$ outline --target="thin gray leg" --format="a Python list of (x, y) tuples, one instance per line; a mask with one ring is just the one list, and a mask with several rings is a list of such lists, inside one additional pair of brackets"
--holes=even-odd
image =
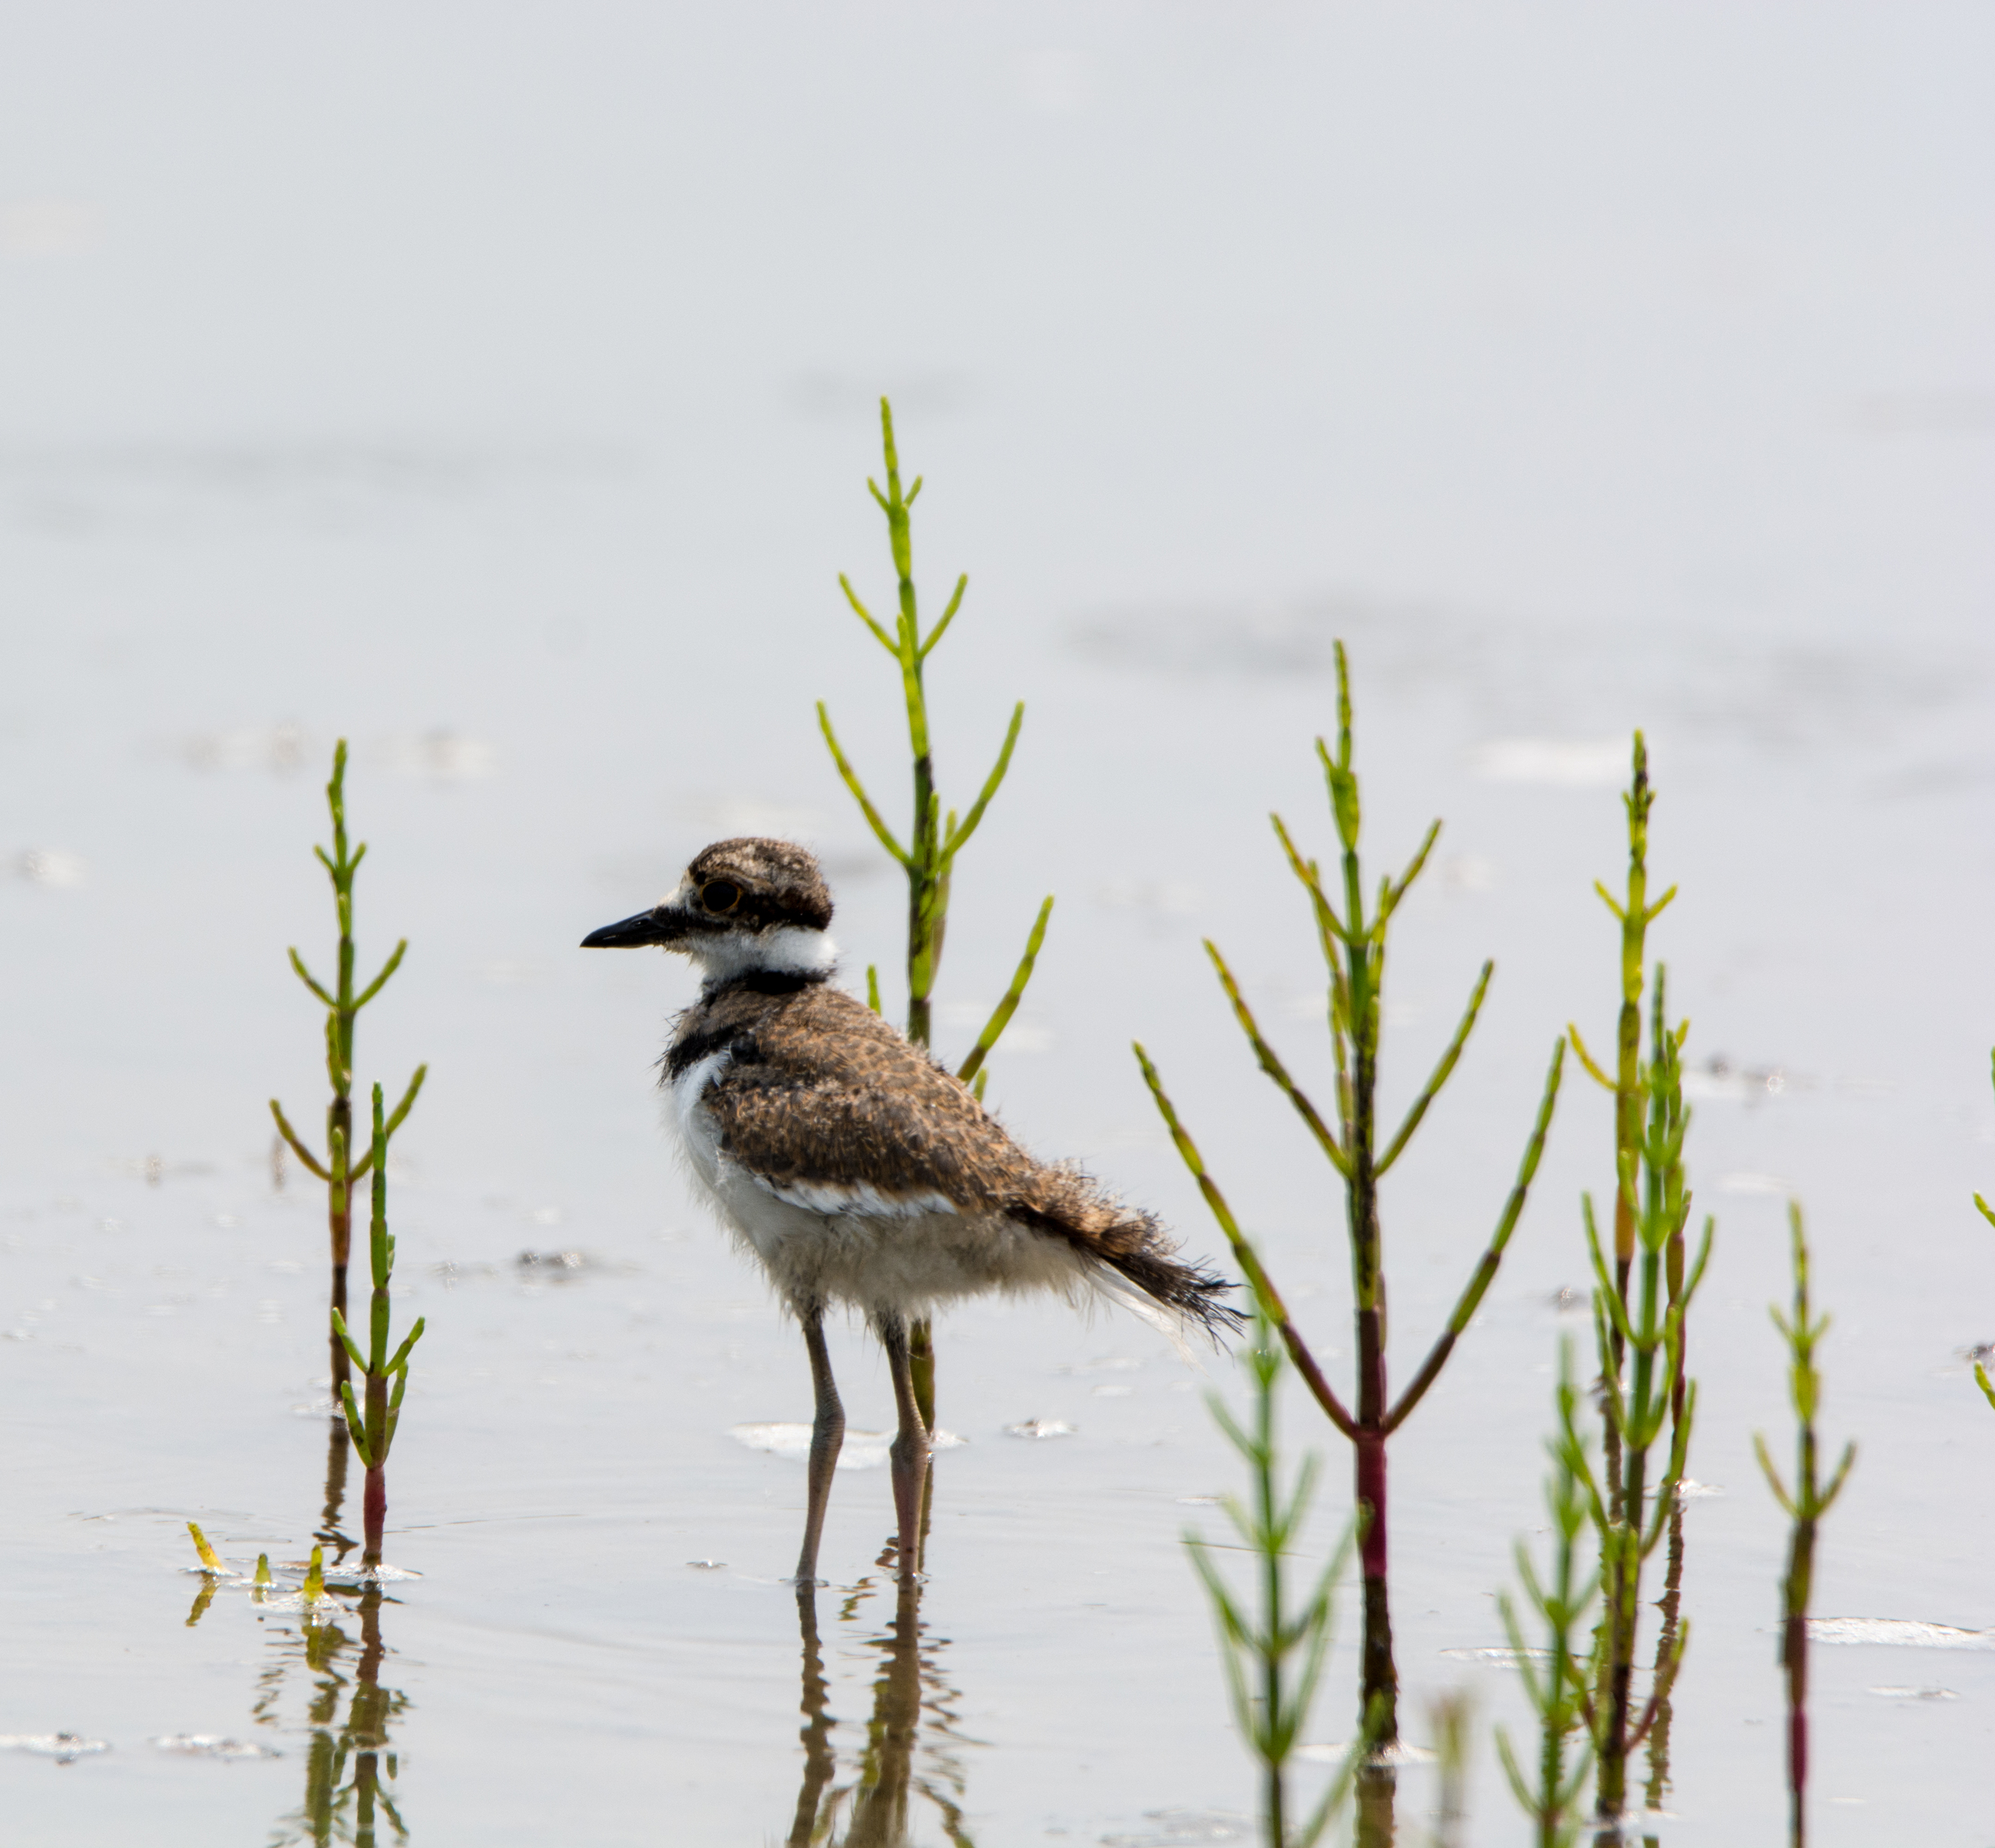
[(888, 1359), (898, 1412), (899, 1430), (889, 1451), (899, 1531), (898, 1551), (900, 1573), (905, 1579), (918, 1573), (920, 1562), (920, 1526), (923, 1487), (932, 1444), (915, 1393), (907, 1327), (899, 1317), (881, 1317), (875, 1327)]
[(822, 1306), (815, 1304), (799, 1313), (811, 1367), (816, 1411), (808, 1467), (806, 1527), (796, 1575), (799, 1585), (815, 1584), (820, 1540), (832, 1483), (845, 1431), (845, 1418), (832, 1371), (822, 1325)]

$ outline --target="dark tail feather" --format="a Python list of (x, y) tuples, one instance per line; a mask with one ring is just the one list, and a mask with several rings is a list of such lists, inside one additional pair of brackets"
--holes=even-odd
[(1246, 1316), (1222, 1300), (1238, 1286), (1210, 1269), (1179, 1261), (1161, 1242), (1126, 1254), (1100, 1253), (1102, 1260), (1157, 1304), (1194, 1323), (1218, 1346), (1223, 1347), (1225, 1337), (1237, 1333), (1245, 1324)]
[(1013, 1218), (1065, 1239), (1082, 1254), (1113, 1272), (1159, 1308), (1196, 1327), (1218, 1346), (1243, 1326), (1247, 1317), (1223, 1300), (1238, 1286), (1207, 1266), (1183, 1262), (1156, 1218), (1116, 1202), (1078, 1175), (1061, 1172), (1057, 1181), (1059, 1196), (1037, 1205), (1019, 1203), (1009, 1209)]

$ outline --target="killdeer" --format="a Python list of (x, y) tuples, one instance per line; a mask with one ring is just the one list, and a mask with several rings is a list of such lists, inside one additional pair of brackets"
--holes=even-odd
[(1115, 1300), (1175, 1334), (1188, 1326), (1216, 1337), (1241, 1320), (1221, 1299), (1232, 1286), (1208, 1270), (1181, 1262), (1156, 1218), (1120, 1203), (1071, 1166), (1041, 1164), (1019, 1147), (964, 1085), (863, 1003), (833, 985), (832, 900), (815, 859), (805, 849), (777, 839), (743, 837), (710, 845), (692, 862), (678, 889), (653, 907), (587, 935), (583, 947), (659, 946), (692, 957), (705, 974), (698, 1001), (677, 1017), (662, 1064), (668, 1119), (695, 1183), (734, 1238), (760, 1265), (804, 1331), (816, 1408), (799, 1583), (814, 1584), (823, 1521), (845, 1424), (822, 1327), (827, 1309), (842, 1304), (863, 1313), (889, 1359), (899, 1427), (890, 1451), (902, 1571), (918, 1570), (918, 1514), (930, 1443), (914, 1395), (907, 1325), (958, 1300), (989, 1292), (1050, 1291), (1076, 1301)]

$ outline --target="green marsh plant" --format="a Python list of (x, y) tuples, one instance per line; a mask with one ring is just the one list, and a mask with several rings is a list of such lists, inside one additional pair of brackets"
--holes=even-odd
[(1806, 1837), (1805, 1795), (1807, 1767), (1807, 1622), (1819, 1525), (1839, 1494), (1855, 1459), (1855, 1445), (1849, 1443), (1825, 1487), (1819, 1483), (1815, 1418), (1820, 1403), (1821, 1380), (1814, 1349), (1829, 1326), (1829, 1317), (1811, 1320), (1808, 1256), (1800, 1205), (1789, 1202), (1794, 1285), (1792, 1314), (1784, 1317), (1776, 1306), (1769, 1312), (1788, 1349), (1790, 1395), (1796, 1420), (1796, 1465), (1792, 1491), (1783, 1482), (1763, 1435), (1755, 1434), (1756, 1452), (1769, 1486), (1792, 1522), (1787, 1569), (1782, 1581), (1782, 1619), (1780, 1660), (1787, 1685), (1787, 1755), (1792, 1848), (1803, 1848)]
[(390, 1296), (396, 1242), (387, 1228), (385, 1170), (388, 1140), (381, 1088), (377, 1084), (372, 1092), (372, 1183), (369, 1250), (372, 1282), (366, 1351), (357, 1345), (339, 1309), (330, 1312), (333, 1334), (362, 1377), (362, 1394), (358, 1400), (350, 1380), (342, 1384), (341, 1399), (353, 1444), (365, 1468), (363, 1568), (380, 1567), (386, 1506), (385, 1467), (397, 1432), (411, 1352), (425, 1331), (426, 1320), (420, 1316), (399, 1347), (390, 1352)]
[[(1545, 1489), (1551, 1522), (1551, 1558), (1542, 1578), (1521, 1541), (1515, 1554), (1519, 1578), (1544, 1642), (1541, 1651), (1529, 1646), (1515, 1605), (1507, 1594), (1499, 1594), (1499, 1609), (1527, 1694), (1539, 1721), (1539, 1749), (1531, 1775), (1526, 1775), (1503, 1728), (1495, 1731), (1497, 1750), (1511, 1791), (1531, 1821), (1538, 1848), (1569, 1848), (1578, 1835), (1580, 1795), (1592, 1763), (1591, 1714), (1598, 1664), (1579, 1647), (1595, 1609), (1601, 1581), (1597, 1570), (1582, 1570), (1582, 1534), (1590, 1542), (1596, 1520), (1605, 1521), (1600, 1495), (1578, 1423), (1579, 1393), (1574, 1385), (1570, 1341), (1562, 1345), (1556, 1397), (1557, 1429), (1547, 1447), (1554, 1466)], [(1593, 1629), (1596, 1648), (1605, 1631)]]
[(1278, 815), (1271, 819), (1291, 870), (1307, 894), (1329, 974), (1327, 1014), (1337, 1071), (1334, 1127), (1303, 1092), (1266, 1038), (1216, 945), (1204, 946), (1260, 1065), (1295, 1109), (1341, 1183), (1353, 1281), (1357, 1404), (1349, 1410), (1331, 1386), (1284, 1308), (1262, 1261), (1224, 1204), (1140, 1044), (1136, 1053), (1175, 1141), (1306, 1385), (1326, 1416), (1354, 1447), (1356, 1499), (1362, 1522), (1363, 1629), (1361, 1718), (1381, 1747), (1397, 1741), (1397, 1684), (1389, 1607), (1387, 1447), (1439, 1376), (1490, 1286), (1523, 1209), (1549, 1131), (1563, 1068), (1564, 1038), (1555, 1045), (1518, 1175), (1490, 1240), (1424, 1362), (1396, 1399), (1388, 1392), (1386, 1292), (1378, 1185), (1404, 1151), (1463, 1053), (1495, 970), (1485, 962), (1456, 1033), (1397, 1127), (1382, 1138), (1375, 1111), (1388, 934), (1392, 918), (1430, 855), (1442, 824), (1435, 822), (1400, 877), (1381, 879), (1369, 907), (1359, 851), (1361, 810), (1353, 754), (1352, 707), (1346, 654), (1341, 642), (1336, 647), (1338, 729), (1336, 750), (1317, 741), (1342, 858), (1335, 896), (1317, 861), (1305, 859)]
[(186, 1523), (200, 1562), (203, 1581), (185, 1623), (187, 1627), (196, 1627), (214, 1600), (219, 1580), (234, 1576), (215, 1553), (198, 1523), (190, 1521)]
[(200, 1570), (210, 1575), (227, 1575), (228, 1570), (217, 1554), (199, 1525), (189, 1520), (186, 1524), (200, 1564)]
[[(1631, 785), (1622, 798), (1628, 824), (1629, 859), (1624, 899), (1618, 902), (1599, 881), (1594, 888), (1620, 924), (1620, 1003), (1616, 1026), (1614, 1066), (1611, 1076), (1590, 1053), (1575, 1024), (1567, 1029), (1574, 1050), (1589, 1075), (1614, 1096), (1615, 1171), (1618, 1175), (1637, 1158), (1645, 1100), (1641, 1078), (1641, 1045), (1647, 929), (1678, 895), (1673, 885), (1652, 904), (1649, 902), (1647, 859), (1649, 817), (1656, 797), (1649, 775), (1645, 739), (1638, 729), (1633, 736)], [(1614, 1288), (1625, 1304), (1636, 1253), (1635, 1212), (1629, 1200), (1618, 1188), (1614, 1206)], [(1671, 1249), (1672, 1301), (1681, 1285), (1682, 1252), (1680, 1242)], [(1610, 1431), (1608, 1451), (1610, 1478), (1617, 1474), (1618, 1438)]]
[[(399, 967), (407, 950), (407, 939), (400, 941), (373, 980), (356, 990), (353, 881), (368, 849), (365, 842), (349, 852), (344, 792), (348, 746), (342, 738), (336, 745), (326, 795), (333, 833), (332, 851), (315, 846), (313, 852), (326, 869), (334, 892), (338, 933), (336, 973), (330, 985), (314, 976), (295, 946), (289, 950), (291, 967), (326, 1012), (324, 1029), (326, 1070), (331, 1094), (326, 1112), (326, 1149), (323, 1158), (314, 1153), (290, 1124), (277, 1099), (268, 1104), (280, 1135), (306, 1170), (327, 1185), (331, 1269), (330, 1305), (336, 1321), (347, 1308), (352, 1192), (385, 1147), (385, 1138), (354, 1162), (351, 1102), (356, 1024), (360, 1013), (377, 997)], [(389, 1139), (401, 1126), (427, 1077), (427, 1064), (419, 1065), (385, 1127)], [(336, 1335), (330, 1339), (331, 1382), (336, 1406), (350, 1380), (347, 1352)], [(328, 1516), (329, 1526), (336, 1521), (337, 1510)]]
[(1683, 1100), (1681, 1054), (1689, 1025), (1667, 1022), (1665, 971), (1656, 967), (1651, 1013), (1650, 1056), (1638, 1072), (1645, 1109), (1640, 1144), (1622, 1162), (1617, 1191), (1634, 1223), (1636, 1255), (1626, 1297), (1601, 1240), (1590, 1194), (1582, 1197), (1584, 1223), (1596, 1281), (1593, 1305), (1601, 1368), (1601, 1401), (1618, 1467), (1598, 1507), (1604, 1633), (1594, 1727), (1597, 1813), (1604, 1822), (1618, 1818), (1626, 1807), (1628, 1759), (1647, 1737), (1672, 1687), (1688, 1640), (1688, 1625), (1680, 1626), (1672, 1653), (1657, 1658), (1650, 1698), (1639, 1716), (1634, 1711), (1634, 1683), (1643, 1572), (1677, 1508), (1695, 1412), (1696, 1384), (1687, 1381), (1677, 1409), (1685, 1321), (1710, 1256), (1716, 1221), (1707, 1216), (1697, 1258), (1674, 1289), (1665, 1273), (1670, 1253), (1681, 1249), (1692, 1205), (1682, 1150), (1691, 1116)]
[(1254, 1593), (1243, 1601), (1220, 1573), (1207, 1541), (1187, 1530), (1184, 1541), (1213, 1609), (1236, 1725), (1260, 1766), (1264, 1848), (1310, 1848), (1320, 1840), (1349, 1791), (1365, 1746), (1361, 1741), (1307, 1816), (1290, 1822), (1290, 1762), (1302, 1740), (1332, 1639), (1333, 1585), (1350, 1554), (1348, 1536), (1298, 1605), (1291, 1603), (1285, 1566), (1307, 1516), (1320, 1471), (1317, 1456), (1306, 1456), (1291, 1490), (1283, 1491), (1275, 1412), (1285, 1358), (1276, 1326), (1258, 1305), (1253, 1340), (1241, 1358), (1252, 1388), (1250, 1424), (1243, 1427), (1216, 1392), (1207, 1398), (1212, 1415), (1248, 1467), (1250, 1502), (1228, 1495), (1223, 1503), (1257, 1575)]
[[(1640, 1052), (1648, 929), (1678, 895), (1674, 885), (1650, 902), (1648, 863), (1649, 819), (1655, 800), (1645, 737), (1638, 729), (1632, 737), (1630, 785), (1622, 798), (1627, 825), (1628, 857), (1624, 896), (1619, 902), (1598, 881), (1594, 889), (1618, 922), (1619, 937), (1619, 1002), (1611, 1072), (1591, 1054), (1576, 1024), (1568, 1025), (1569, 1039), (1585, 1071), (1614, 1096), (1613, 1139), (1615, 1191), (1610, 1291), (1619, 1308), (1606, 1314), (1601, 1332), (1602, 1378), (1621, 1372), (1627, 1359), (1622, 1329), (1630, 1313), (1630, 1286), (1641, 1244), (1634, 1187), (1622, 1179), (1639, 1170), (1652, 1099)], [(1643, 1734), (1650, 1757), (1647, 1799), (1651, 1808), (1661, 1808), (1669, 1783), (1669, 1744), (1675, 1660), (1683, 1641), (1681, 1609), (1685, 1556), (1682, 1504), (1673, 1488), (1667, 1499), (1665, 1571), (1653, 1672), (1657, 1697)], [(1672, 1444), (1688, 1438), (1686, 1367), (1688, 1347), (1685, 1224), (1680, 1220), (1666, 1235), (1661, 1260), (1666, 1314), (1678, 1310), (1668, 1397)], [(1622, 1431), (1610, 1416), (1603, 1431), (1604, 1534), (1620, 1523), (1626, 1466)], [(1626, 1764), (1610, 1749), (1602, 1773), (1603, 1789), (1619, 1786), (1618, 1804), (1626, 1799)], [(1599, 1692), (1604, 1708), (1614, 1706), (1610, 1684), (1615, 1673), (1632, 1668), (1609, 1660)], [(1632, 1649), (1632, 1631), (1619, 1641)]]
[[(868, 478), (867, 488), (886, 518), (897, 601), (891, 620), (883, 622), (869, 610), (844, 574), (838, 580), (851, 610), (895, 664), (904, 702), (911, 758), (912, 804), (908, 833), (904, 843), (885, 820), (841, 744), (824, 701), (816, 707), (820, 726), (837, 770), (879, 841), (906, 874), (908, 888), (906, 963), (908, 1037), (923, 1048), (930, 1044), (933, 997), (948, 922), (951, 880), (956, 858), (974, 835), (1008, 771), (1024, 720), (1024, 703), (1016, 705), (994, 765), (968, 810), (945, 809), (937, 784), (926, 686), (926, 662), (959, 613), (968, 586), (967, 575), (961, 575), (940, 618), (923, 634), (913, 576), (911, 511), (924, 483), (918, 476), (903, 492), (890, 402), (881, 399), (881, 417), (886, 488)], [(1020, 1003), (1045, 937), (1054, 901), (1045, 899), (1011, 983), (957, 1074), (982, 1096), (987, 1060)], [(934, 1426), (934, 1356), (930, 1325), (924, 1320), (910, 1329), (916, 1398), (930, 1431)], [(880, 1003), (876, 971), (869, 969), (869, 998), (877, 1011)]]

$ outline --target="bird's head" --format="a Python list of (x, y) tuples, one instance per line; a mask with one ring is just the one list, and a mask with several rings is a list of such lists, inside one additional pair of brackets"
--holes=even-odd
[(814, 855), (793, 843), (747, 836), (713, 843), (693, 859), (678, 888), (650, 909), (594, 931), (583, 940), (582, 947), (660, 946), (688, 955), (701, 964), (709, 980), (725, 980), (755, 969), (812, 975), (828, 971), (836, 960), (836, 950), (827, 932), (834, 907)]

